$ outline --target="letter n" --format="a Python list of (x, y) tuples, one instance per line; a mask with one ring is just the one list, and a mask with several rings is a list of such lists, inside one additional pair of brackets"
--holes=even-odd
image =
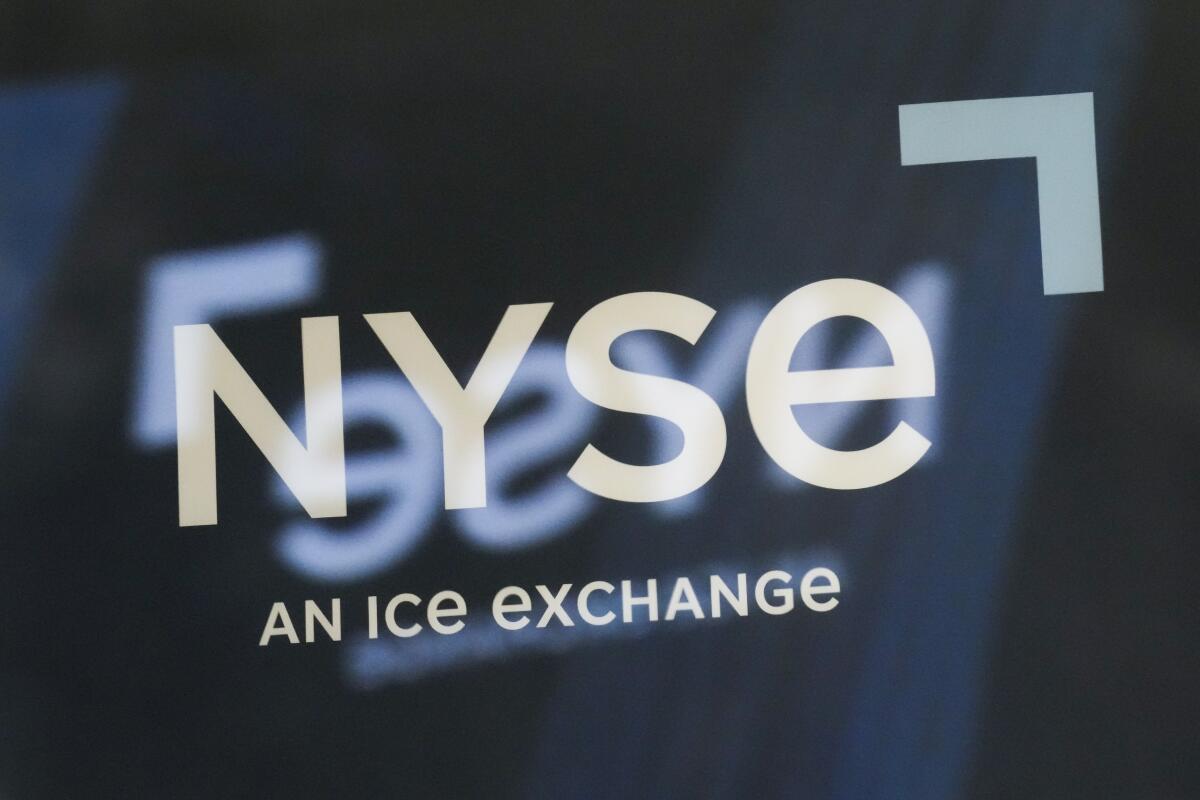
[(311, 517), (316, 518), (346, 516), (346, 504), (339, 332), (337, 316), (302, 319), (302, 338), (306, 444), (302, 444), (209, 325), (183, 325), (174, 327), (175, 375), (180, 527), (217, 523), (215, 397), (219, 397)]

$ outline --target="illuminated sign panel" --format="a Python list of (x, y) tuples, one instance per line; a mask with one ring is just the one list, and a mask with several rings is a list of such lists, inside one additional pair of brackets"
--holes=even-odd
[(0, 70), (0, 437), (5, 449), (0, 687), (6, 697), (0, 792), (4, 797), (885, 797), (1195, 797), (1190, 677), (1195, 465), (1193, 255), (1195, 126), (1193, 13), (1177, 3), (936, 4), (695, 6), (684, 14), (639, 7), (461, 9), (289, 6), (286, 19), (251, 2), (135, 21), (117, 4), (83, 10), (70, 0), (51, 29), (17, 8)]

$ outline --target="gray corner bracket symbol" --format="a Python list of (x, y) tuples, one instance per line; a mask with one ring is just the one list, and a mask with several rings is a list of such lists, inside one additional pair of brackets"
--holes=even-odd
[(1036, 166), (1044, 295), (1103, 291), (1103, 270), (1092, 92), (1082, 93), (899, 105), (899, 123), (902, 166), (1009, 158), (1035, 157)]

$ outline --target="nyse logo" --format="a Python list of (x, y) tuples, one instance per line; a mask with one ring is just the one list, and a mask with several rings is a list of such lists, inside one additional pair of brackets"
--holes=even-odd
[[(788, 295), (767, 314), (751, 344), (746, 371), (746, 399), (752, 425), (765, 450), (781, 468), (802, 481), (832, 489), (859, 489), (886, 483), (911, 468), (929, 448), (929, 441), (903, 421), (877, 445), (857, 451), (832, 450), (813, 441), (794, 421), (792, 405), (920, 397), (934, 394), (934, 363), (928, 337), (917, 315), (898, 295), (865, 280), (833, 279), (810, 284)], [(215, 398), (219, 396), (312, 518), (346, 515), (339, 324), (336, 316), (302, 320), (306, 448), (208, 324), (175, 327), (175, 347), (180, 526), (217, 523)], [(666, 418), (683, 432), (683, 449), (673, 458), (657, 465), (628, 465), (587, 444), (567, 475), (573, 482), (599, 496), (629, 502), (656, 502), (681, 497), (703, 486), (719, 468), (726, 450), (726, 425), (718, 403), (697, 387), (679, 380), (621, 369), (612, 363), (609, 351), (617, 337), (638, 330), (664, 331), (695, 345), (717, 312), (699, 301), (677, 294), (644, 291), (610, 298), (585, 313), (572, 330), (565, 349), (566, 372), (578, 393), (602, 408)], [(460, 509), (486, 506), (485, 426), (550, 309), (551, 303), (510, 306), (465, 386), (461, 386), (410, 312), (371, 314), (364, 317), (442, 428), (445, 508)], [(890, 366), (792, 372), (789, 366), (797, 342), (815, 324), (836, 316), (855, 316), (875, 326), (888, 344), (893, 362)]]
[[(608, 346), (623, 333), (636, 329), (664, 331), (696, 345), (714, 315), (712, 308), (680, 295), (646, 293), (610, 299), (583, 315), (565, 348), (531, 343), (550, 304), (515, 306), (507, 311), (469, 382), (460, 386), (410, 313), (369, 315), (367, 321), (414, 387), (439, 426), (444, 464), (442, 493), (446, 508), (480, 508), (488, 502), (482, 430), (522, 359), (539, 363), (556, 352), (583, 404), (670, 419), (684, 434), (683, 451), (650, 467), (620, 463), (589, 444), (579, 454), (567, 477), (595, 495), (647, 503), (678, 497), (703, 486), (720, 464), (726, 444), (724, 419), (703, 380), (681, 381), (618, 368), (608, 357)], [(796, 424), (791, 405), (932, 395), (933, 366), (928, 337), (910, 307), (886, 289), (859, 281), (825, 281), (795, 291), (766, 316), (753, 339), (743, 383), (753, 428), (768, 455), (796, 479), (836, 489), (862, 488), (885, 482), (911, 468), (930, 445), (917, 426), (898, 420), (893, 432), (873, 447), (851, 453), (821, 447)], [(219, 396), (264, 453), (288, 489), (314, 518), (345, 515), (346, 497), (337, 319), (326, 318), (303, 321), (305, 447), (276, 412), (208, 325), (180, 325), (175, 334), (181, 525), (216, 522), (215, 445), (212, 440), (213, 401)], [(901, 106), (901, 159), (904, 165), (1020, 156), (1037, 158), (1045, 293), (1056, 294), (1102, 289), (1091, 95), (1083, 94)], [(789, 371), (790, 353), (801, 333), (824, 318), (853, 315), (878, 328), (892, 353), (892, 366), (831, 370)], [(281, 264), (279, 295), (302, 303), (313, 282), (301, 279), (303, 258), (298, 269)], [(150, 438), (175, 434), (176, 420), (163, 420), (161, 403), (144, 406), (159, 413), (138, 416)]]

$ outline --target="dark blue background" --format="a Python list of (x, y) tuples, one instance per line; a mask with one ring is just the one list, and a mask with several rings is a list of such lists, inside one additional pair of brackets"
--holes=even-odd
[[(20, 2), (0, 9), (7, 44), (0, 56), (0, 414), (4, 458), (0, 569), (0, 789), (12, 797), (412, 796), (949, 798), (954, 797), (1198, 797), (1195, 738), (1197, 451), (1196, 226), (1196, 12), (1179, 4), (934, 2), (892, 4), (467, 8), (224, 3), (144, 7), (130, 2), (47, 10)], [(940, 424), (929, 463), (880, 488), (848, 493), (786, 490), (768, 480), (741, 401), (726, 409), (731, 447), (698, 515), (673, 518), (603, 501), (584, 523), (550, 542), (500, 555), (467, 546), (442, 511), (413, 555), (382, 575), (332, 588), (286, 570), (273, 551), (275, 530), (294, 514), (268, 499), (268, 466), (226, 413), (219, 414), (221, 525), (199, 530), (176, 528), (174, 450), (141, 448), (129, 437), (148, 265), (165, 253), (229, 246), (301, 231), (321, 242), (324, 285), (312, 303), (218, 323), (217, 330), (280, 409), (300, 399), (297, 317), (340, 314), (346, 369), (391, 369), (358, 314), (411, 309), (459, 373), (469, 369), (506, 304), (554, 300), (543, 337), (562, 339), (583, 310), (622, 291), (678, 291), (725, 310), (750, 297), (773, 301), (811, 280), (852, 276), (894, 286), (911, 264), (937, 262), (953, 280), (946, 335), (936, 346)], [(456, 587), (481, 606), (502, 585), (700, 574), (710, 562), (768, 569), (784, 554), (833, 559), (846, 588), (837, 611), (644, 631), (640, 636), (486, 659), (365, 690), (346, 677), (347, 644), (257, 648), (270, 602)], [(1100, 295), (1042, 296), (1033, 162), (1028, 160), (901, 168), (895, 114), (899, 103), (1094, 91), (1107, 290)], [(606, 413), (596, 434), (613, 447), (644, 455), (645, 428)], [(861, 446), (880, 433), (887, 418), (876, 408), (849, 435)]]

